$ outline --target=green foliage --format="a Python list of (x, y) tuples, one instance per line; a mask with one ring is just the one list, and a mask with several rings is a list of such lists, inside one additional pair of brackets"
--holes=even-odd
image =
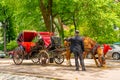
[[(0, 14), (0, 20), (3, 24), (6, 24), (6, 33), (7, 33), (7, 36), (6, 37), (8, 42), (9, 42), (10, 40), (14, 40), (15, 39), (15, 34), (14, 34), (14, 27), (13, 27), (13, 22), (12, 22), (12, 14), (13, 14), (13, 9), (9, 7), (9, 5), (7, 5), (7, 3), (8, 1), (5, 0), (2, 0), (0, 1), (0, 5), (1, 7), (0, 7), (1, 9), (0, 9), (0, 12), (1, 14)], [(2, 28), (4, 28), (3, 26)], [(1, 34), (2, 34), (2, 33)], [(3, 36), (3, 35), (2, 36)]]
[(86, 0), (88, 1), (84, 0), (76, 0), (76, 3), (73, 4), (78, 4), (77, 6), (73, 7), (75, 12), (75, 21), (77, 25), (77, 30), (78, 28), (83, 36), (88, 36), (94, 39), (100, 43), (112, 43), (120, 40), (119, 36), (118, 36), (120, 33), (119, 31), (115, 31), (114, 28), (114, 24), (116, 24), (119, 28), (120, 26), (119, 24), (120, 20), (120, 9), (119, 11), (120, 7), (120, 3), (116, 3), (112, 0)]
[(72, 24), (70, 27), (69, 25), (69, 30), (64, 30), (65, 37), (70, 37), (74, 36), (74, 26)]
[[(58, 19), (58, 17), (60, 17), (62, 24), (69, 26), (69, 30), (64, 30), (64, 33), (65, 37), (69, 37), (74, 35), (75, 26), (77, 26), (77, 29), (80, 30), (81, 35), (84, 36), (88, 36), (94, 39), (100, 43), (111, 43), (115, 42), (120, 41), (119, 34), (120, 34), (120, 30), (117, 31), (113, 29), (115, 24), (117, 26), (120, 28), (120, 2), (114, 2), (114, 0), (66, 0), (53, 0), (52, 7), (52, 14), (54, 18), (54, 19)], [(28, 30), (45, 31), (47, 30), (43, 19), (43, 15), (40, 10), (39, 0), (0, 0), (0, 21), (3, 21), (7, 19), (8, 26), (7, 27), (7, 40), (8, 42), (14, 40), (17, 36), (18, 34), (24, 30)], [(56, 31), (60, 31), (60, 26), (59, 22), (56, 22), (56, 26), (55, 26), (58, 30)], [(44, 3), (46, 8), (48, 7), (48, 0), (43, 0)], [(8, 43), (8, 44), (12, 45), (12, 42)], [(12, 49), (10, 46), (7, 48)], [(4, 34), (2, 33), (0, 33), (0, 34)]]
[(22, 4), (20, 0), (16, 1), (15, 1), (14, 5), (16, 6), (13, 6), (17, 8), (14, 8), (14, 13), (13, 18), (14, 22), (17, 22), (15, 23), (14, 24), (14, 25), (16, 29), (16, 31), (20, 32), (24, 30), (34, 30), (41, 31), (41, 30), (45, 31), (46, 30), (45, 27), (44, 23), (42, 19), (41, 13), (39, 9), (39, 7), (38, 0), (30, 1), (32, 0), (22, 0)]
[(7, 49), (8, 51), (11, 50), (15, 49), (18, 45), (16, 41), (14, 40), (12, 41), (10, 41), (7, 45)]
[(4, 44), (0, 44), (0, 50), (4, 50)]

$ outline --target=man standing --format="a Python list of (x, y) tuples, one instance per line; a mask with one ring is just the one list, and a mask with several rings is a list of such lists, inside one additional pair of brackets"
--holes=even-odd
[(79, 58), (82, 69), (82, 71), (86, 71), (84, 63), (83, 54), (84, 50), (84, 46), (82, 38), (79, 36), (79, 32), (77, 29), (75, 32), (75, 37), (70, 38), (69, 40), (71, 43), (70, 49), (72, 53), (73, 52), (74, 53), (75, 61), (76, 71), (79, 71), (79, 65), (78, 58)]

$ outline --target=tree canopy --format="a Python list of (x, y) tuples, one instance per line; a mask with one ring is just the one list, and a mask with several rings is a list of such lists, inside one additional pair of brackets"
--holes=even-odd
[[(7, 36), (6, 34), (7, 39), (7, 43), (8, 43), (16, 39), (16, 38), (21, 31), (26, 30), (46, 31), (50, 31), (59, 33), (62, 38), (67, 37), (69, 37), (73, 35), (75, 29), (81, 30), (80, 31), (81, 35), (84, 36), (89, 36), (91, 37), (100, 43), (111, 43), (115, 42), (120, 41), (120, 3), (119, 1), (111, 0), (66, 0), (22, 0), (0, 0), (0, 23), (1, 21), (4, 25), (6, 22), (7, 26), (6, 30)], [(1, 27), (0, 37), (3, 37), (3, 27)]]

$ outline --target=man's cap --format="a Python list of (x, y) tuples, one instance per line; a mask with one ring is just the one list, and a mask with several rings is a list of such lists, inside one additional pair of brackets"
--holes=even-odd
[(79, 30), (75, 30), (75, 33), (79, 33)]

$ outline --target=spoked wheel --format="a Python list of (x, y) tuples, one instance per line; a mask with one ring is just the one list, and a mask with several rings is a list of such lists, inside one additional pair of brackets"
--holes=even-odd
[(23, 49), (22, 49), (19, 47), (18, 47), (14, 50), (13, 59), (13, 60), (16, 65), (20, 65), (23, 61), (24, 57), (24, 53)]
[(39, 60), (39, 53), (33, 52), (31, 58), (31, 59), (34, 64), (38, 64)]
[(30, 57), (31, 59), (34, 64), (38, 64), (39, 62), (39, 52), (36, 48), (40, 47), (39, 48), (39, 49), (43, 49), (43, 46), (39, 45), (40, 46), (33, 47), (31, 50), (31, 56)]
[(39, 61), (39, 64), (44, 65), (49, 63), (49, 57), (48, 53), (44, 50), (41, 50), (39, 54), (39, 59), (38, 57)]
[(58, 53), (54, 58), (55, 63), (58, 64), (62, 64), (64, 61), (64, 55), (60, 53)]

